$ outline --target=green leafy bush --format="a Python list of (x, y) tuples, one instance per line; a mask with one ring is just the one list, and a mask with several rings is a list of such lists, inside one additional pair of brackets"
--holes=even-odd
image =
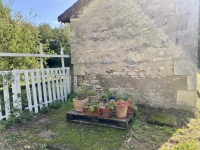
[(68, 97), (67, 101), (70, 102), (72, 102), (74, 98), (77, 98), (78, 97), (77, 93), (71, 93), (73, 94), (69, 94)]
[(44, 114), (48, 113), (49, 111), (49, 107), (45, 106), (41, 108), (40, 112)]
[(57, 100), (49, 104), (49, 108), (53, 109), (57, 109), (61, 107), (62, 103), (60, 100)]
[(1, 120), (0, 125), (0, 131), (4, 130), (5, 129), (5, 125)]
[(21, 112), (18, 117), (15, 118), (15, 122), (18, 123), (26, 123), (26, 121), (31, 120), (33, 119), (34, 115), (34, 113), (28, 110), (24, 111), (21, 111)]

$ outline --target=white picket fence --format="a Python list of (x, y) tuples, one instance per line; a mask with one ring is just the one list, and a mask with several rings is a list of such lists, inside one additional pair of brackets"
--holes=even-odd
[[(6, 71), (0, 72), (0, 74), (3, 78), (2, 82), (3, 86), (3, 92), (4, 104), (5, 106), (0, 105), (0, 120), (4, 118), (8, 119), (10, 115), (11, 102), (12, 100), (13, 107), (17, 108), (22, 109), (22, 102), (21, 97), (22, 85), (25, 86), (26, 93), (27, 97), (28, 105), (26, 109), (28, 109), (33, 112), (38, 113), (38, 109), (40, 109), (44, 106), (48, 106), (48, 103), (51, 103), (56, 100), (61, 100), (62, 102), (67, 101), (67, 96), (70, 92), (70, 70), (69, 66), (64, 68), (57, 68), (45, 69), (23, 70), (14, 71), (10, 72)], [(9, 76), (9, 80), (7, 80), (7, 76)], [(10, 92), (12, 88), (12, 94), (10, 94)], [(2, 107), (5, 109), (3, 110), (2, 111)]]
[[(67, 97), (70, 92), (71, 86), (70, 81), (71, 83), (70, 74), (70, 68), (64, 66), (64, 58), (69, 58), (69, 55), (63, 55), (63, 50), (61, 47), (61, 55), (55, 55), (43, 54), (42, 49), (42, 44), (40, 44), (40, 54), (30, 54), (8, 53), (0, 53), (0, 56), (7, 57), (40, 57), (40, 63), (41, 69), (22, 70), (4, 71), (0, 71), (0, 76), (2, 76), (2, 80), (0, 80), (2, 87), (0, 90), (2, 93), (0, 96), (0, 120), (4, 119), (8, 119), (11, 113), (11, 108), (16, 108), (21, 109), (25, 106), (26, 107), (22, 109), (27, 109), (36, 113), (38, 113), (41, 108), (48, 105), (50, 103), (54, 102), (55, 100), (59, 100), (63, 102), (67, 101)], [(43, 69), (43, 57), (52, 57), (61, 58), (62, 68), (51, 68)], [(21, 96), (24, 91), (26, 94), (26, 102), (28, 102), (27, 107)]]

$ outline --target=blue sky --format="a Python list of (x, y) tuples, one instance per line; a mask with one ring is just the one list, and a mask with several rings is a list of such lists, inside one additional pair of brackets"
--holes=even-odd
[(61, 14), (68, 8), (74, 4), (77, 0), (14, 0), (14, 2), (10, 7), (16, 11), (20, 11), (21, 12), (23, 16), (29, 16), (31, 9), (33, 10), (33, 14), (37, 14), (37, 16), (35, 20), (34, 21), (36, 24), (37, 25), (41, 23), (46, 23), (50, 24), (53, 28), (55, 27), (59, 27), (59, 25), (57, 21), (57, 17)]

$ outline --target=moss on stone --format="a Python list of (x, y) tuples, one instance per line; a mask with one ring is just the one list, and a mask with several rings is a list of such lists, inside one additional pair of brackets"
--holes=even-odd
[(155, 123), (161, 125), (176, 126), (177, 126), (176, 120), (176, 116), (167, 114), (160, 112), (156, 112), (158, 111), (151, 110), (149, 116), (148, 121), (149, 123), (153, 123), (153, 124)]

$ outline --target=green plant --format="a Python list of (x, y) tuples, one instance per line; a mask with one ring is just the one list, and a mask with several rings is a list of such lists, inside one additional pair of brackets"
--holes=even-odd
[(88, 108), (88, 110), (91, 114), (92, 112), (93, 114), (95, 107), (102, 108), (104, 107), (104, 104), (102, 103), (86, 102), (84, 105), (85, 108)]
[(46, 143), (41, 146), (41, 150), (47, 150), (47, 144)]
[(107, 105), (107, 109), (108, 108), (112, 110), (113, 110), (115, 106), (115, 101), (114, 100), (110, 100)]
[(141, 121), (137, 119), (137, 121), (136, 119), (132, 127), (134, 130), (137, 130), (141, 127), (142, 123)]
[(77, 89), (77, 93), (76, 91), (78, 100), (82, 100), (86, 98), (87, 98), (87, 90), (86, 86), (82, 83), (81, 84)]
[(12, 134), (8, 133), (4, 135), (4, 138), (7, 139), (8, 142), (12, 142), (17, 141), (18, 137), (18, 135), (16, 134)]
[(60, 100), (57, 100), (49, 104), (49, 108), (53, 109), (57, 109), (61, 107), (62, 103)]
[(88, 91), (88, 96), (96, 96), (97, 94), (97, 92), (93, 90), (89, 90), (91, 91)]
[(21, 111), (18, 117), (15, 118), (15, 122), (18, 123), (26, 123), (26, 121), (31, 120), (33, 119), (34, 115), (35, 114), (31, 111), (27, 110), (25, 111)]
[(102, 94), (101, 96), (100, 94), (100, 99), (105, 100), (107, 100), (109, 98), (108, 94)]
[(0, 131), (4, 130), (6, 126), (5, 125), (1, 120), (0, 125)]
[(5, 122), (5, 127), (10, 127), (11, 128), (16, 124), (14, 119), (11, 115)]
[(48, 113), (49, 109), (49, 107), (45, 106), (41, 108), (40, 112), (44, 114)]
[(68, 102), (72, 102), (74, 98), (75, 98), (79, 97), (77, 95), (77, 93), (72, 93), (68, 95), (67, 100)]
[(115, 91), (110, 91), (110, 88), (107, 86), (105, 86), (104, 88), (104, 92), (107, 96), (108, 94), (108, 98), (112, 98), (117, 96), (117, 91), (113, 90)]

